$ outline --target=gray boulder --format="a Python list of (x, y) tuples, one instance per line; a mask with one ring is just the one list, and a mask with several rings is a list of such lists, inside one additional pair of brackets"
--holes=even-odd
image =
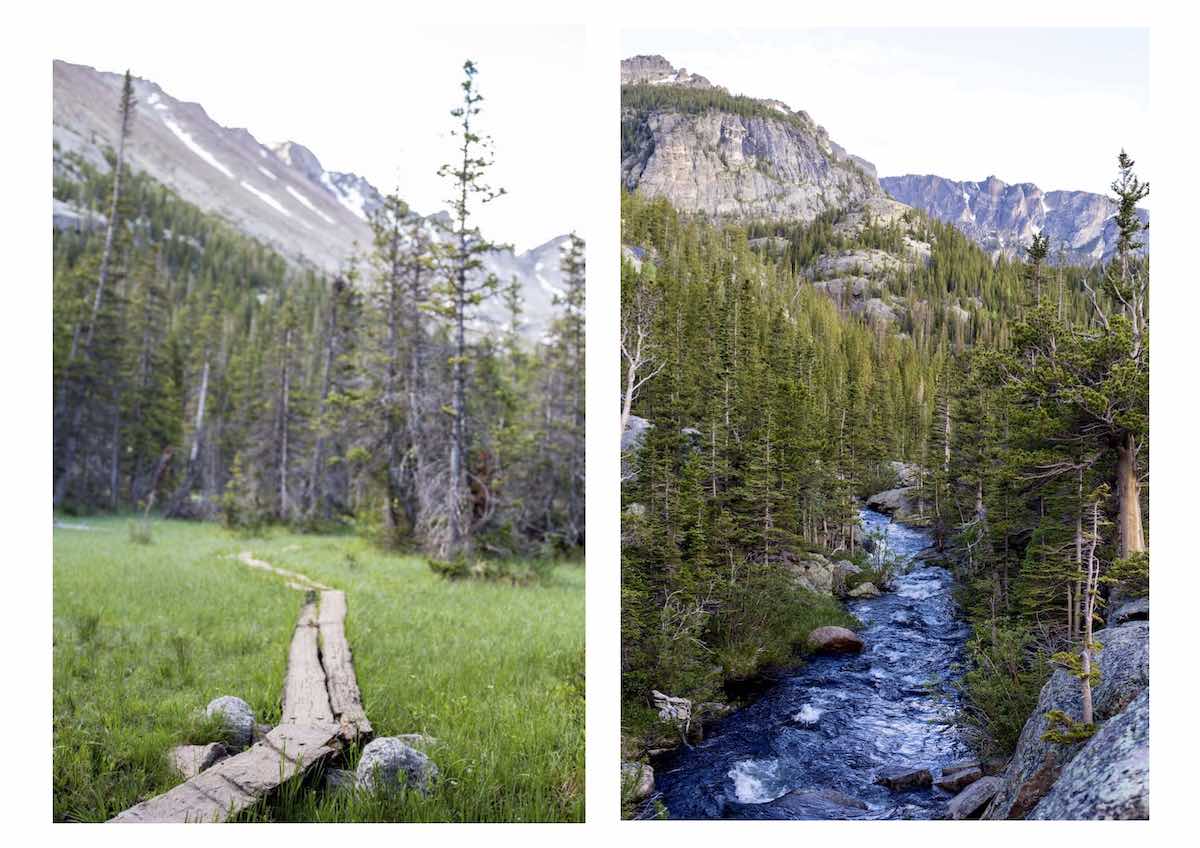
[(915, 518), (920, 514), (919, 493), (918, 487), (910, 486), (887, 490), (870, 496), (867, 500), (867, 506), (871, 509), (891, 516), (900, 521), (907, 521)]
[(819, 554), (807, 554), (803, 560), (788, 558), (784, 559), (784, 566), (793, 579), (796, 585), (806, 590), (818, 594), (829, 595), (833, 594), (835, 582), (835, 565)]
[(823, 626), (815, 629), (808, 634), (808, 646), (816, 653), (853, 653), (860, 652), (864, 646), (862, 639), (854, 632), (846, 628), (838, 626)]
[(848, 592), (850, 598), (878, 598), (881, 594), (880, 590), (871, 582), (864, 582)]
[(862, 569), (853, 563), (847, 560), (841, 560), (834, 563), (832, 577), (832, 589), (834, 594), (840, 597), (846, 595), (846, 581), (849, 576), (861, 573)]
[(989, 776), (980, 779), (972, 783), (949, 801), (947, 809), (947, 818), (954, 820), (966, 819), (979, 812), (984, 805), (993, 798), (1003, 785), (1003, 778), (996, 776)]
[[(1079, 752), (1083, 745), (1065, 745), (1043, 740), (1042, 736), (1047, 727), (1045, 716), (1051, 710), (1060, 710), (1076, 721), (1081, 719), (1080, 681), (1059, 668), (1051, 676), (1041, 691), (1037, 706), (1023, 728), (1015, 751), (1003, 776), (1004, 784), (984, 814), (987, 819), (1024, 819), (1050, 790), (1064, 768)], [(1135, 621), (1097, 631), (1093, 640), (1102, 646), (1097, 659), (1100, 672), (1100, 681), (1093, 689), (1094, 717), (1097, 723), (1104, 722), (1124, 710), (1147, 687), (1149, 680), (1149, 622)]]
[(323, 781), (325, 791), (330, 792), (342, 790), (350, 790), (355, 788), (357, 784), (356, 772), (350, 770), (335, 768), (330, 768), (325, 771)]
[(1070, 820), (1120, 820), (1149, 818), (1149, 689), (1144, 689), (1140, 695), (1118, 715), (1110, 719), (1082, 748), (1064, 769), (1052, 788), (1029, 814), (1029, 819)]
[(1137, 598), (1121, 604), (1111, 616), (1109, 620), (1110, 625), (1119, 625), (1134, 621), (1149, 621), (1149, 598)]
[(206, 708), (207, 717), (221, 716), (227, 736), (227, 740), (234, 748), (239, 749), (246, 747), (252, 743), (256, 725), (253, 709), (243, 700), (234, 696), (221, 696), (209, 702)]
[(225, 745), (219, 741), (205, 745), (187, 745), (179, 746), (171, 750), (169, 754), (169, 760), (173, 770), (186, 779), (192, 778), (228, 756), (229, 752)]
[(373, 740), (363, 748), (356, 771), (356, 784), (367, 791), (396, 789), (404, 785), (426, 794), (438, 775), (437, 766), (424, 754), (395, 737), (380, 737)]
[(627, 761), (621, 764), (622, 783), (631, 787), (631, 797), (634, 802), (645, 801), (654, 791), (655, 784), (653, 768), (647, 764)]
[(636, 415), (630, 415), (621, 438), (621, 452), (636, 451), (644, 441), (647, 431), (653, 427), (649, 421)]

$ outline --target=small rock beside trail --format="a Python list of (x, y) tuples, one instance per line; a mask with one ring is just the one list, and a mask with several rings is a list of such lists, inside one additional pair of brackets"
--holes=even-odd
[(352, 789), (356, 787), (357, 780), (355, 772), (350, 770), (334, 768), (329, 768), (324, 773), (324, 787), (325, 791), (330, 792), (346, 789)]
[(377, 737), (363, 748), (356, 772), (357, 786), (368, 791), (397, 788), (405, 785), (425, 794), (438, 776), (437, 766), (424, 754), (395, 737)]
[(815, 629), (808, 634), (808, 644), (814, 652), (823, 653), (849, 653), (862, 651), (864, 644), (863, 640), (854, 632), (846, 628), (838, 626), (824, 626)]
[(237, 749), (245, 748), (252, 743), (256, 727), (254, 712), (247, 702), (237, 697), (228, 695), (219, 697), (210, 701), (206, 708), (206, 716), (211, 717), (219, 715), (222, 719), (230, 744)]
[(880, 590), (871, 582), (864, 582), (848, 592), (850, 598), (878, 598), (881, 594)]
[(653, 768), (647, 764), (626, 761), (621, 764), (622, 782), (632, 784), (632, 801), (639, 802), (646, 800), (654, 791), (655, 781)]
[(229, 751), (223, 743), (215, 742), (205, 745), (187, 745), (179, 746), (171, 750), (169, 754), (169, 760), (172, 767), (177, 773), (186, 779), (190, 779), (229, 756)]
[(981, 812), (983, 807), (993, 798), (1003, 785), (1004, 779), (998, 776), (982, 777), (969, 785), (950, 800), (947, 810), (947, 818), (954, 820), (961, 820), (969, 818)]
[(921, 767), (889, 767), (878, 772), (874, 782), (885, 786), (895, 791), (904, 791), (915, 788), (928, 787), (932, 784), (932, 775), (929, 769)]

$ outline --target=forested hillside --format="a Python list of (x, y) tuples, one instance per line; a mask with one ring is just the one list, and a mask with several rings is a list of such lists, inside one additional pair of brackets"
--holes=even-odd
[[(994, 260), (957, 229), (906, 207), (868, 204), (823, 212), (810, 222), (716, 226), (633, 192), (622, 194), (623, 399), (625, 403), (622, 578), (624, 727), (631, 740), (647, 733), (651, 689), (702, 703), (736, 695), (739, 682), (798, 659), (810, 628), (846, 620), (832, 600), (797, 587), (797, 567), (814, 554), (851, 560), (873, 576), (857, 530), (859, 499), (910, 482), (918, 500), (910, 521), (930, 527), (937, 549), (929, 555), (952, 564), (972, 633), (963, 693), (979, 751), (1010, 753), (1054, 661), (1089, 681), (1096, 648), (1090, 635), (1117, 602), (1146, 591), (1145, 513), (1148, 488), (1148, 260), (1137, 253), (1143, 225), (1134, 208), (1146, 192), (1123, 153), (1114, 189), (1122, 242), (1111, 263), (1089, 269), (1050, 264), (1054, 245), (1039, 237), (1023, 261)], [(1095, 730), (1088, 712), (1082, 722), (1062, 719), (1076, 740)], [(897, 482), (895, 460), (917, 468), (916, 480)]]
[[(521, 287), (483, 272), (481, 257), (493, 248), (470, 219), (479, 191), (486, 138), (470, 133), (458, 165), (444, 170), (464, 198), (452, 214), (425, 220), (394, 195), (370, 216), (374, 243), (347, 257), (342, 273), (332, 276), (304, 269), (189, 203), (124, 160), (124, 141), (138, 131), (129, 75), (123, 101), (110, 105), (121, 117), (121, 141), (102, 170), (75, 154), (56, 150), (55, 199), (98, 214), (54, 233), (54, 504), (67, 512), (159, 508), (168, 516), (220, 518), (233, 527), (279, 522), (311, 527), (353, 524), (387, 543), (418, 546), (454, 558), (467, 550), (504, 555), (535, 549), (574, 550), (583, 544), (584, 244), (573, 236), (563, 254), (564, 288), (550, 333), (537, 345), (523, 335)], [(491, 336), (474, 332), (476, 312), (484, 302), (504, 304), (505, 331)]]

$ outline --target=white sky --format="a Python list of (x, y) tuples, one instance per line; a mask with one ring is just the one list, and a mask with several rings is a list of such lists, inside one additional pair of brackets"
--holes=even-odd
[(1116, 154), (1123, 145), (1138, 162), (1138, 174), (1147, 179), (1151, 173), (1149, 110), (1149, 35), (1146, 29), (910, 29), (694, 30), (625, 31), (622, 36), (622, 56), (655, 53), (736, 93), (783, 100), (792, 108), (806, 110), (842, 147), (876, 164), (881, 177), (914, 173), (977, 181), (994, 174), (1007, 183), (1033, 182), (1044, 190), (1067, 189), (1106, 193), (1115, 173)]
[(174, 98), (201, 103), (215, 121), (229, 127), (245, 127), (264, 144), (291, 139), (311, 148), (327, 170), (358, 172), (385, 193), (395, 187), (414, 208), (425, 214), (445, 208), (450, 187), (435, 171), (453, 157), (450, 109), (459, 104), (463, 61), (471, 57), (479, 67), (478, 86), (485, 98), (478, 128), (494, 138), (495, 165), (487, 180), (509, 194), (481, 208), (479, 222), (486, 236), (526, 250), (573, 229), (583, 232), (587, 199), (572, 189), (568, 175), (578, 167), (578, 132), (588, 113), (580, 94), (585, 76), (583, 27), (520, 26), (406, 26), (403, 11), (373, 21), (359, 12), (326, 21), (307, 16), (301, 6), (281, 7), (282, 13), (246, 7), (232, 27), (227, 16), (195, 16), (183, 27), (178, 20), (156, 26), (154, 15), (138, 15), (137, 27), (123, 30), (104, 25), (105, 38), (94, 37), (107, 13), (99, 5), (74, 11), (71, 26), (55, 29), (55, 57), (116, 72), (129, 68), (135, 75), (155, 81)]

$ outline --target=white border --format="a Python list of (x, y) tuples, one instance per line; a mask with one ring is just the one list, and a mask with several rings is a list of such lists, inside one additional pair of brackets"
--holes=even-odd
[[(588, 25), (586, 98), (596, 107), (588, 124), (578, 128), (579, 173), (564, 176), (571, 190), (590, 192), (588, 326), (588, 687), (587, 826), (410, 825), (357, 828), (335, 834), (303, 825), (225, 831), (223, 841), (290, 845), (329, 838), (382, 843), (400, 839), (527, 844), (640, 842), (725, 845), (748, 834), (756, 840), (916, 843), (949, 838), (989, 846), (1013, 839), (1057, 842), (1081, 835), (1099, 845), (1150, 836), (1166, 839), (1188, 812), (1194, 769), (1185, 759), (1195, 740), (1191, 615), (1196, 596), (1188, 485), (1200, 479), (1195, 463), (1197, 274), (1190, 242), (1196, 241), (1195, 91), (1195, 27), (1172, 3), (1010, 1), (980, 10), (961, 2), (813, 4), (702, 1), (645, 3), (462, 2), (443, 7), (399, 8), (347, 0), (335, 5), (296, 2), (282, 6), (211, 1), (200, 4), (86, 3), (64, 0), (50, 6), (7, 10), (5, 51), (0, 51), (5, 94), (3, 145), (5, 188), (0, 206), (4, 251), (3, 343), (6, 471), (0, 492), (7, 542), (5, 761), (0, 777), (10, 844), (38, 841), (160, 842), (162, 831), (50, 828), (50, 538), (49, 526), (50, 386), (50, 68), (56, 30), (83, 26), (98, 39), (207, 39), (213, 42), (213, 73), (220, 73), (220, 27), (259, 27), (275, 36), (294, 30), (352, 38), (356, 26), (386, 26), (400, 32), (423, 23), (525, 24), (582, 22)], [(1155, 339), (1152, 399), (1155, 441), (1151, 531), (1155, 557), (1154, 809), (1152, 823), (1089, 827), (1085, 836), (1070, 824), (1024, 825), (969, 824), (948, 838), (941, 823), (853, 825), (838, 823), (622, 823), (617, 820), (619, 531), (617, 433), (618, 142), (617, 137), (619, 28), (748, 26), (1152, 25), (1152, 111), (1156, 143), (1137, 158), (1154, 162), (1154, 185)], [(169, 833), (173, 842), (195, 844), (211, 832), (192, 828)]]

